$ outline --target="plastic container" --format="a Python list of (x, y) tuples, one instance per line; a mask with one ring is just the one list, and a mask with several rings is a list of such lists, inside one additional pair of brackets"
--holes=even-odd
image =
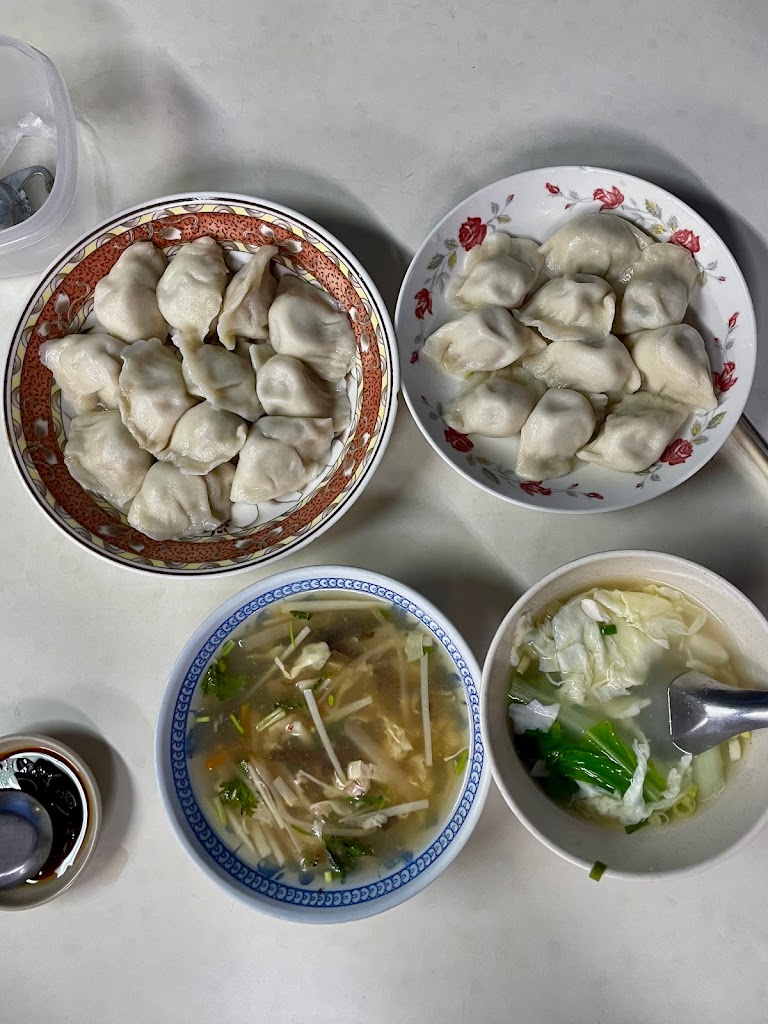
[(19, 141), (0, 170), (0, 178), (24, 166), (43, 164), (54, 174), (52, 191), (32, 215), (17, 225), (0, 230), (0, 277), (10, 277), (40, 271), (63, 247), (77, 229), (68, 223), (78, 188), (78, 136), (74, 113), (67, 88), (57, 68), (48, 57), (28, 44), (9, 36), (0, 35), (0, 130), (9, 128), (31, 112), (55, 130), (55, 138), (26, 137)]

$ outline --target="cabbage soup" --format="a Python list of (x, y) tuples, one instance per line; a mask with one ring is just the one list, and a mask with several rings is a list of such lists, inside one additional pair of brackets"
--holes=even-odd
[(532, 777), (549, 797), (571, 811), (595, 821), (622, 826), (630, 833), (644, 826), (659, 826), (688, 817), (723, 793), (734, 764), (742, 759), (749, 736), (745, 734), (693, 758), (671, 743), (666, 689), (675, 677), (692, 668), (730, 685), (739, 685), (736, 649), (712, 614), (677, 590), (663, 585), (634, 583), (590, 589), (549, 607), (536, 617), (523, 616), (517, 627), (511, 659), (508, 714), (516, 751)]

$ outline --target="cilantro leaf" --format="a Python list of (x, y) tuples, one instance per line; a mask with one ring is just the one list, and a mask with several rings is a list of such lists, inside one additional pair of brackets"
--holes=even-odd
[(227, 804), (239, 810), (240, 816), (251, 816), (258, 805), (258, 799), (248, 785), (241, 779), (235, 777), (220, 784), (219, 796), (223, 804)]

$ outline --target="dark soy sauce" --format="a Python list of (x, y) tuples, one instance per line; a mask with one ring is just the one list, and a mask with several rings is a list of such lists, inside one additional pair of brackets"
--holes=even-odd
[(43, 752), (31, 750), (7, 756), (3, 766), (14, 774), (21, 790), (32, 796), (46, 809), (51, 819), (53, 834), (53, 843), (49, 857), (38, 874), (26, 881), (33, 883), (43, 881), (53, 875), (75, 848), (82, 836), (86, 810), (81, 793), (73, 778), (63, 768), (59, 760)]

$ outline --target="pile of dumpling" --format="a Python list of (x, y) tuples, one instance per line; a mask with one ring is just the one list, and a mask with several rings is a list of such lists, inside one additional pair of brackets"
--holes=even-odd
[(94, 290), (94, 314), (101, 328), (43, 343), (39, 358), (51, 370), (73, 417), (63, 455), (69, 472), (83, 486), (126, 513), (132, 527), (156, 541), (206, 535), (229, 521), (235, 501), (254, 505), (298, 492), (324, 468), (334, 439), (349, 425), (350, 411), (345, 379), (355, 359), (355, 336), (346, 314), (327, 293), (290, 273), (276, 279), (271, 270), (279, 249), (265, 244), (232, 276), (221, 248), (214, 238), (203, 237), (180, 246), (169, 262), (162, 250), (149, 241), (131, 244)]
[(683, 321), (699, 273), (695, 260), (685, 247), (653, 240), (634, 225), (615, 215), (598, 213), (575, 217), (542, 244), (496, 232), (468, 252), (462, 272), (450, 286), (449, 301), (467, 312), (438, 329), (426, 340), (424, 351), (444, 370), (469, 382), (442, 414), (447, 424), (460, 432), (495, 437), (520, 435), (515, 473), (524, 480), (552, 479), (573, 471), (576, 458), (622, 472), (642, 472), (656, 462), (694, 409), (711, 410), (717, 406), (709, 360), (701, 334)]

